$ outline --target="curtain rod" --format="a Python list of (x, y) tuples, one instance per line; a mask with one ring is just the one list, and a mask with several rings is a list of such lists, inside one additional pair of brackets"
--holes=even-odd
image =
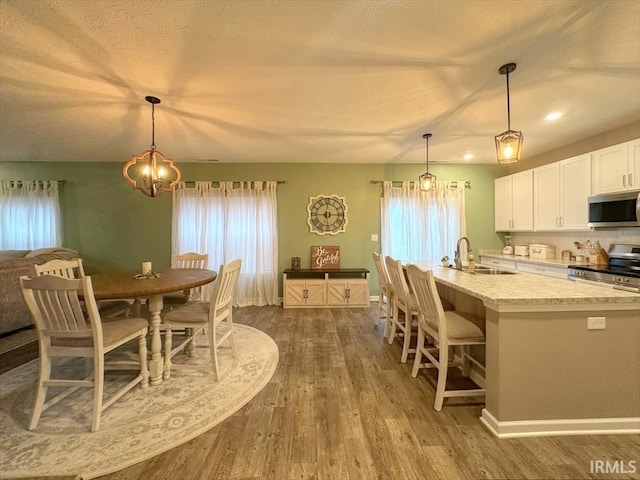
[[(237, 180), (197, 180), (207, 182), (214, 183), (230, 182), (235, 183), (262, 182), (267, 182), (264, 180), (245, 180), (241, 181)], [(183, 180), (184, 183), (190, 183), (195, 184), (196, 180)], [(275, 182), (278, 184), (283, 184), (288, 183), (285, 181), (279, 180)]]
[[(440, 182), (441, 181), (435, 183), (447, 183), (449, 188), (457, 188), (457, 181), (444, 181)], [(382, 180), (372, 180), (371, 179), (370, 184), (382, 184), (385, 182)], [(465, 180), (467, 181), (464, 181), (465, 185), (465, 188), (470, 189), (471, 187), (471, 183), (469, 180)], [(402, 185), (403, 181), (392, 181), (393, 186), (394, 185)], [(413, 182), (415, 181), (410, 181)]]
[(65, 183), (65, 180), (2, 180), (4, 181), (17, 184), (21, 184), (27, 182), (50, 182)]

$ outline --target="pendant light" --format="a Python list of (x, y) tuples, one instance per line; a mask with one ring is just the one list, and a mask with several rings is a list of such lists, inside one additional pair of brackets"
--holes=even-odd
[(508, 125), (508, 130), (496, 136), (495, 137), (496, 150), (499, 164), (506, 164), (515, 163), (519, 161), (522, 150), (523, 140), (523, 136), (521, 131), (517, 131), (511, 130), (510, 121), (510, 109), (509, 74), (516, 70), (516, 63), (508, 63), (499, 68), (499, 74), (506, 75), (507, 91), (507, 103)]
[(429, 153), (428, 149), (429, 145), (429, 139), (433, 134), (428, 133), (423, 135), (426, 141), (426, 172), (419, 176), (419, 183), (421, 191), (426, 191), (430, 190), (435, 187), (436, 180), (436, 176), (430, 173), (429, 172)]
[(155, 105), (161, 102), (159, 98), (152, 96), (146, 96), (145, 100), (150, 103), (152, 107), (151, 112), (152, 130), (151, 143), (150, 148), (139, 154), (133, 156), (123, 167), (123, 175), (133, 188), (141, 190), (146, 196), (155, 197), (165, 192), (173, 191), (175, 186), (181, 180), (181, 173), (172, 160), (164, 156), (160, 151), (156, 150), (155, 139)]

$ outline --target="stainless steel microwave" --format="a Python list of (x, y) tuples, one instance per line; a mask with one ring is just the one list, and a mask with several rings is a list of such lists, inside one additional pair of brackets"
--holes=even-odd
[(588, 225), (595, 228), (602, 227), (640, 227), (640, 191), (598, 195), (588, 197), (588, 216), (589, 220)]

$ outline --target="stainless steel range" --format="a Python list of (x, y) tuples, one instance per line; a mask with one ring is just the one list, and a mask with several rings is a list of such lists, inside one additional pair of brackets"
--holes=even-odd
[(608, 285), (618, 289), (640, 293), (640, 245), (622, 244), (611, 244), (608, 254), (609, 256), (609, 261), (608, 265), (590, 266), (570, 266), (568, 270), (568, 279), (575, 281), (584, 281)]

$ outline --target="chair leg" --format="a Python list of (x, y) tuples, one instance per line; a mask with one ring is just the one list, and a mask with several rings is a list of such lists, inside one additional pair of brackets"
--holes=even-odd
[(170, 378), (171, 370), (172, 337), (172, 328), (170, 323), (167, 323), (165, 330), (165, 356), (164, 363), (163, 376), (164, 380)]
[(210, 325), (208, 329), (209, 342), (210, 354), (210, 359), (212, 367), (215, 382), (219, 381), (218, 359), (217, 356), (216, 331), (216, 325)]
[(141, 388), (148, 388), (149, 380), (149, 372), (147, 362), (147, 349), (146, 336), (145, 334), (141, 334), (138, 340), (138, 352), (140, 361), (141, 375), (142, 373)]
[(409, 349), (410, 349), (411, 337), (413, 321), (413, 315), (409, 312), (405, 312), (405, 332), (401, 360), (402, 363), (406, 363), (408, 359)]
[(425, 332), (419, 325), (418, 330), (418, 336), (416, 348), (416, 352), (412, 372), (412, 377), (417, 377), (421, 362), (422, 356), (422, 350), (425, 346)]
[(393, 321), (393, 317), (394, 303), (392, 299), (388, 298), (387, 299), (386, 312), (385, 325), (383, 333), (383, 338), (388, 338), (390, 334)]
[(396, 333), (397, 323), (399, 315), (399, 310), (396, 304), (394, 304), (393, 313), (390, 324), (390, 329), (388, 337), (388, 343), (391, 344), (393, 343)]
[(47, 391), (47, 386), (44, 384), (51, 378), (51, 359), (45, 354), (40, 354), (40, 363), (38, 383), (34, 400), (34, 403), (31, 420), (28, 427), (29, 430), (34, 430), (37, 426), (42, 412), (46, 397)]
[(104, 355), (96, 355), (94, 362), (94, 399), (93, 416), (91, 430), (93, 433), (99, 429), (102, 410), (102, 406), (104, 385)]
[(468, 377), (470, 373), (470, 363), (468, 358), (470, 350), (470, 345), (464, 345), (460, 347), (460, 352), (462, 363), (461, 370), (463, 377)]
[(443, 404), (448, 370), (448, 361), (449, 351), (448, 347), (441, 345), (439, 350), (438, 369), (438, 376), (434, 409), (441, 412)]
[(227, 332), (232, 353), (233, 358), (237, 358), (238, 354), (237, 352), (237, 348), (234, 335), (233, 322), (232, 318), (233, 316), (232, 309), (230, 306), (229, 315), (226, 320)]
[[(188, 343), (185, 347), (185, 355), (189, 357), (192, 357), (194, 353), (195, 343), (195, 337), (194, 339), (194, 340)], [(185, 329), (185, 331), (186, 336), (196, 337), (195, 336), (195, 331), (193, 328), (189, 328)]]
[(382, 313), (383, 301), (383, 295), (380, 291), (379, 296), (377, 310), (377, 315), (374, 320), (373, 323), (374, 327), (377, 327), (381, 318)]

